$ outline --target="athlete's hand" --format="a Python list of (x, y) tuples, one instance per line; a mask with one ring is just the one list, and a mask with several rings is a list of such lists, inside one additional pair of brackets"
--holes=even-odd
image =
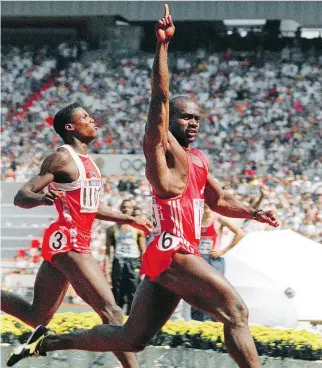
[(168, 43), (173, 36), (174, 35), (175, 29), (172, 18), (170, 14), (168, 5), (166, 4), (165, 3), (164, 10), (164, 17), (160, 19), (157, 23), (156, 28), (156, 35), (158, 40), (163, 43)]
[(222, 257), (221, 256), (225, 253), (221, 250), (217, 250), (213, 249), (209, 251), (211, 252), (210, 253), (211, 257), (215, 259), (216, 258)]
[(269, 224), (269, 225), (274, 227), (278, 227), (279, 225), (275, 211), (270, 210), (266, 211), (260, 210), (259, 211), (258, 210), (254, 219), (259, 222)]
[(131, 221), (130, 225), (135, 228), (140, 230), (144, 231), (144, 232), (146, 236), (150, 234), (152, 227), (152, 223), (147, 219), (143, 217), (138, 217)]
[(52, 190), (48, 190), (48, 192), (42, 197), (42, 201), (43, 205), (52, 206), (57, 198), (60, 198), (63, 194), (63, 192), (59, 191)]

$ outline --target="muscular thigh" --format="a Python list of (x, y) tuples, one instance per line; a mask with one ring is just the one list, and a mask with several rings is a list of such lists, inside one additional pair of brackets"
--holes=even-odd
[(151, 282), (146, 276), (139, 286), (136, 292), (132, 306), (130, 315), (125, 325), (133, 334), (134, 338), (144, 344), (148, 343), (154, 335), (158, 332), (171, 316), (181, 299), (175, 293), (154, 282)]
[(177, 253), (173, 258), (173, 263), (169, 269), (159, 276), (157, 281), (162, 285), (178, 295), (194, 307), (210, 314), (215, 315), (217, 319), (222, 320), (221, 316), (226, 315), (232, 307), (239, 304), (242, 306), (243, 302), (239, 295), (229, 282), (217, 271), (203, 259), (194, 255)]
[(37, 310), (35, 312), (41, 315), (53, 315), (61, 304), (68, 289), (69, 283), (65, 276), (57, 269), (53, 265), (47, 261), (43, 261), (38, 271), (35, 282), (34, 291), (33, 308)]
[(78, 295), (96, 311), (100, 314), (108, 305), (114, 305), (115, 303), (114, 297), (106, 279), (102, 271), (94, 257), (90, 254), (78, 253), (71, 251), (67, 253), (56, 255), (53, 259), (54, 264), (64, 275), (69, 281)]

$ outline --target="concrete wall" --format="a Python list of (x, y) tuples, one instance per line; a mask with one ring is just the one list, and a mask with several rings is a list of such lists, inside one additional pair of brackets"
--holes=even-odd
[[(295, 20), (302, 25), (321, 25), (322, 2), (316, 1), (200, 1), (175, 1), (170, 3), (172, 14), (175, 20), (211, 20), (234, 19), (291, 19)], [(26, 17), (31, 16), (40, 17), (75, 16), (99, 16), (120, 15), (131, 21), (154, 21), (162, 15), (163, 9), (163, 3), (156, 1), (61, 1), (2, 1), (1, 7), (3, 17)]]
[(145, 158), (143, 154), (121, 154), (109, 155), (99, 154), (91, 155), (100, 169), (103, 175), (122, 174), (134, 174), (139, 176), (144, 175), (145, 171)]
[(2, 182), (1, 185), (1, 203), (13, 203), (13, 199), (15, 195), (18, 191), (23, 185), (23, 183), (8, 183)]

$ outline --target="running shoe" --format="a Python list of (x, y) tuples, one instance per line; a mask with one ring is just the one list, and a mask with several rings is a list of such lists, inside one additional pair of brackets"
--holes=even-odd
[(41, 345), (43, 341), (47, 336), (54, 335), (54, 333), (50, 331), (45, 326), (39, 325), (34, 331), (28, 339), (26, 343), (19, 346), (14, 349), (9, 356), (7, 360), (7, 366), (10, 367), (14, 366), (18, 362), (23, 359), (29, 357), (33, 357), (46, 356), (46, 352), (41, 351)]

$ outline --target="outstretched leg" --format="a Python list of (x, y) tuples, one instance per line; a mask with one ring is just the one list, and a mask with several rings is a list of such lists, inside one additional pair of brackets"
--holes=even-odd
[(69, 286), (69, 282), (63, 274), (47, 261), (43, 261), (40, 267), (35, 280), (33, 302), (31, 303), (21, 296), (15, 293), (1, 290), (1, 310), (6, 313), (11, 315), (21, 320), (33, 328), (39, 325), (47, 325), (50, 321), (62, 302)]
[[(116, 305), (114, 297), (104, 275), (97, 262), (91, 254), (80, 254), (72, 251), (65, 254), (56, 255), (53, 259), (53, 263), (65, 276), (68, 279), (78, 295), (96, 311), (100, 316), (104, 325), (94, 328), (94, 337), (90, 332), (88, 337), (84, 332), (84, 338), (78, 336), (76, 340), (78, 348), (73, 345), (74, 340), (72, 340), (72, 345), (69, 349), (79, 349), (101, 351), (113, 351), (124, 367), (138, 367), (134, 354), (132, 353), (133, 349), (127, 349), (121, 348), (116, 344), (117, 348), (113, 348), (114, 344), (111, 348), (107, 348), (109, 339), (106, 337), (107, 331), (117, 330), (117, 326), (123, 325), (123, 313), (121, 308)], [(131, 332), (130, 338), (134, 338), (140, 328), (140, 324), (144, 325), (146, 321), (140, 321)], [(124, 344), (124, 338), (121, 338), (119, 343)], [(112, 339), (118, 341), (117, 336)], [(139, 312), (141, 319), (143, 315)], [(68, 348), (68, 344), (63, 348)], [(109, 324), (116, 326), (107, 326)]]
[(248, 310), (241, 298), (229, 282), (204, 260), (198, 256), (176, 253), (173, 258), (173, 262), (169, 270), (159, 276), (158, 282), (165, 287), (177, 294), (187, 302), (196, 308), (209, 314), (224, 324), (224, 329), (225, 341), (228, 351), (240, 368), (259, 368), (260, 364), (255, 345), (248, 326)]
[(97, 326), (90, 330), (61, 335), (50, 336), (43, 339), (42, 348), (44, 351), (65, 350), (72, 349), (101, 352), (112, 351), (130, 351), (137, 352), (143, 350), (152, 338), (162, 327), (170, 317), (181, 299), (175, 294), (156, 283), (149, 281), (148, 278), (144, 278), (137, 290), (132, 306), (131, 313), (127, 321), (124, 326), (101, 325)]

